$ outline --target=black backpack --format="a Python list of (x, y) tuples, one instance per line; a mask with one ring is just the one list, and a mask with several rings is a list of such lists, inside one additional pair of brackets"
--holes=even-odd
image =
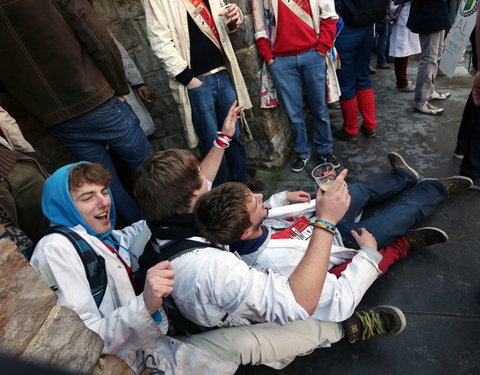
[(340, 13), (343, 18), (346, 25), (356, 27), (361, 27), (384, 21), (389, 7), (390, 0), (344, 0), (343, 8)]
[[(107, 277), (104, 258), (96, 253), (86, 241), (77, 233), (68, 227), (57, 225), (48, 228), (43, 232), (42, 237), (53, 233), (58, 233), (64, 235), (72, 243), (81, 259), (85, 270), (87, 279), (90, 286), (91, 294), (95, 301), (97, 307), (99, 307), (103, 299), (107, 285)], [(26, 250), (23, 254), (29, 261), (34, 252)]]
[[(197, 249), (215, 246), (207, 243), (185, 239), (172, 241), (165, 246), (161, 247), (156, 243), (155, 239), (151, 239), (146, 245), (143, 253), (139, 259), (139, 264), (140, 268), (135, 272), (135, 278), (139, 287), (143, 290), (146, 276), (147, 270), (158, 263), (165, 260), (171, 261), (176, 258), (182, 255)], [(203, 327), (185, 317), (180, 311), (176, 305), (172, 297), (169, 296), (163, 299), (163, 306), (169, 321), (169, 329), (168, 334), (173, 335), (185, 335), (199, 333), (218, 328), (220, 327)], [(226, 320), (228, 313), (222, 318), (222, 322)]]

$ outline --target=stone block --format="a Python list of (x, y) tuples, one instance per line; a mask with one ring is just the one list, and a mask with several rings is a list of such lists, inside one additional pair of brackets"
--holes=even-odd
[(42, 326), (56, 302), (56, 294), (44, 284), (37, 272), (30, 266), (24, 257), (17, 252), (15, 243), (7, 239), (1, 239), (0, 244), (0, 341), (0, 349), (15, 356), (21, 354)]
[(144, 11), (141, 0), (113, 0), (113, 4), (118, 14), (121, 19), (126, 19), (136, 17), (144, 14)]
[(177, 130), (182, 129), (183, 129), (183, 125), (182, 121), (178, 112), (174, 112), (176, 113), (171, 113), (164, 116), (162, 119), (163, 124), (168, 133), (171, 133)]
[(136, 27), (133, 19), (128, 19), (113, 23), (108, 27), (111, 31), (124, 47), (125, 49), (129, 50), (133, 48), (142, 44), (142, 37)]
[(251, 0), (233, 0), (232, 3), (236, 3), (240, 8), (245, 16), (253, 14), (252, 13), (252, 9)]
[(236, 31), (230, 34), (230, 36), (233, 48), (236, 50), (249, 47), (255, 44), (254, 35), (253, 20), (252, 16), (245, 16), (242, 24), (238, 27)]
[(153, 53), (150, 47), (146, 47), (144, 48), (136, 49), (133, 53), (136, 64), (142, 74), (146, 74), (159, 71), (163, 69), (162, 65), (160, 61)]
[(145, 82), (149, 85), (152, 91), (156, 95), (161, 95), (170, 94), (169, 80), (166, 74), (163, 70), (158, 70), (160, 71), (153, 72), (143, 76)]
[(167, 136), (158, 140), (159, 145), (162, 150), (168, 149), (171, 148), (176, 148), (187, 149), (186, 144), (183, 137), (183, 133), (177, 133), (179, 134), (175, 134)]
[(89, 373), (93, 368), (101, 354), (104, 344), (102, 339), (94, 332), (87, 328), (83, 322), (76, 313), (67, 308), (56, 305), (51, 311), (44, 323), (41, 329), (29, 344), (21, 357), (23, 359), (45, 363), (51, 366), (65, 368), (74, 372)]
[(92, 4), (93, 4), (95, 10), (102, 20), (108, 25), (112, 23), (118, 19), (118, 14), (112, 2), (112, 0), (92, 0)]
[(161, 99), (163, 103), (163, 107), (164, 107), (166, 112), (169, 113), (179, 112), (178, 111), (178, 106), (173, 97), (170, 92), (169, 94), (163, 95)]
[(243, 75), (244, 75), (244, 79), (248, 77), (248, 79), (259, 79), (259, 73), (261, 70), (263, 62), (259, 56), (257, 51), (256, 46), (253, 45), (246, 48), (241, 49), (236, 51), (236, 57)]
[(112, 355), (105, 355), (100, 357), (97, 363), (91, 373), (91, 375), (135, 375), (135, 372), (130, 368), (126, 362), (119, 358)]

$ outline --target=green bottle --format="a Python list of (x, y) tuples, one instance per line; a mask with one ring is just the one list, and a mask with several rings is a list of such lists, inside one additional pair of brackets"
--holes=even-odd
[(469, 11), (467, 10), (471, 9), (472, 6), (475, 0), (467, 0), (466, 2), (463, 10), (465, 11)]

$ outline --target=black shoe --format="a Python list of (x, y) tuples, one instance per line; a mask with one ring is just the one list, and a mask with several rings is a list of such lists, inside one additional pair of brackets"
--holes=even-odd
[(334, 130), (332, 133), (333, 137), (337, 138), (338, 139), (353, 142), (357, 141), (358, 137), (347, 132), (342, 128), (340, 129)]
[(397, 307), (384, 305), (385, 306), (379, 306), (369, 309), (357, 309), (352, 316), (343, 322), (342, 325), (346, 336), (350, 343), (371, 338), (375, 336), (394, 336), (402, 332), (406, 326), (406, 318), (402, 311)]
[(340, 101), (334, 101), (336, 102), (327, 103), (327, 107), (330, 109), (341, 109)]
[(333, 164), (334, 168), (339, 168), (341, 164), (340, 163), (337, 159), (332, 153), (327, 153), (329, 154), (319, 154), (319, 157), (322, 162), (323, 160), (323, 163), (329, 163)]
[(434, 227), (425, 227), (417, 229), (407, 231), (406, 237), (409, 244), (409, 249), (414, 249), (432, 245), (434, 244), (446, 242), (449, 238), (446, 232), (438, 228)]
[(390, 152), (387, 157), (392, 168), (400, 168), (408, 170), (411, 173), (415, 176), (418, 181), (419, 176), (419, 173), (407, 164), (403, 157), (399, 154), (395, 152)]
[(300, 172), (304, 170), (309, 160), (309, 158), (297, 158), (291, 166), (291, 170), (296, 173)]
[(368, 129), (362, 126), (360, 129), (363, 134), (368, 138), (372, 138), (377, 136), (376, 131), (375, 129)]
[(462, 191), (472, 187), (473, 182), (470, 178), (463, 176), (453, 176), (446, 178), (426, 178), (420, 181), (420, 183), (424, 181), (433, 180), (440, 181), (445, 187), (448, 196)]
[(267, 188), (265, 183), (253, 177), (249, 176), (245, 182), (244, 182), (248, 187), (251, 191), (262, 191), (267, 189), (265, 188)]

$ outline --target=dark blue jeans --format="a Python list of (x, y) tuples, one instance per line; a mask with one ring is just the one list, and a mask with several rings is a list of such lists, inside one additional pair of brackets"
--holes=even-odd
[(350, 207), (343, 219), (337, 226), (341, 234), (346, 247), (358, 249), (359, 247), (350, 232), (364, 226), (376, 239), (379, 250), (394, 242), (397, 237), (403, 235), (415, 224), (432, 213), (439, 203), (446, 199), (447, 195), (443, 184), (439, 181), (427, 180), (418, 183), (414, 188), (404, 199), (394, 203), (375, 216), (355, 223), (353, 221), (363, 209), (383, 202), (415, 184), (417, 178), (403, 168), (393, 168), (391, 173), (370, 184), (359, 183), (349, 186), (349, 192), (352, 198)]
[(50, 132), (58, 141), (72, 152), (79, 160), (103, 164), (112, 173), (112, 181), (110, 187), (114, 200), (117, 214), (124, 223), (130, 224), (141, 219), (140, 210), (122, 185), (117, 175), (111, 158), (107, 150), (107, 146), (116, 153), (133, 169), (138, 168), (146, 157), (152, 153), (152, 147), (139, 125), (139, 121), (129, 104), (125, 101), (121, 102), (117, 97), (113, 97), (90, 111), (81, 115), (48, 128)]
[(313, 119), (313, 137), (317, 154), (326, 154), (332, 152), (332, 137), (327, 105), (326, 82), (326, 57), (318, 54), (314, 48), (306, 52), (295, 55), (276, 57), (273, 63), (268, 67), (280, 99), (288, 116), (291, 133), (294, 141), (294, 148), (299, 158), (310, 158), (311, 148), (307, 134), (307, 130), (304, 118), (304, 102), (302, 88), (305, 93), (308, 101)]
[(374, 36), (373, 31), (373, 25), (361, 27), (352, 27), (344, 25), (336, 40), (335, 45), (341, 58), (341, 68), (337, 71), (337, 75), (342, 93), (341, 100), (350, 100), (356, 96), (356, 91), (367, 89), (372, 87), (368, 71)]
[(377, 61), (377, 65), (382, 65), (386, 63), (389, 56), (389, 42), (391, 30), (390, 23), (387, 21), (383, 21), (383, 28), (380, 34), (379, 32), (377, 38), (376, 51)]
[[(204, 83), (201, 86), (188, 91), (192, 112), (193, 121), (196, 132), (201, 142), (201, 152), (203, 158), (213, 146), (213, 142), (217, 136), (217, 131), (221, 130), (224, 121), (233, 102), (237, 99), (235, 90), (229, 75), (228, 71), (224, 70), (215, 74), (196, 77)], [(225, 182), (227, 169), (227, 166), (230, 172), (230, 176), (233, 181), (243, 182), (247, 179), (248, 175), (246, 168), (246, 160), (245, 149), (239, 138), (239, 125), (237, 120), (237, 128), (234, 137), (226, 151), (213, 185), (215, 186)]]

